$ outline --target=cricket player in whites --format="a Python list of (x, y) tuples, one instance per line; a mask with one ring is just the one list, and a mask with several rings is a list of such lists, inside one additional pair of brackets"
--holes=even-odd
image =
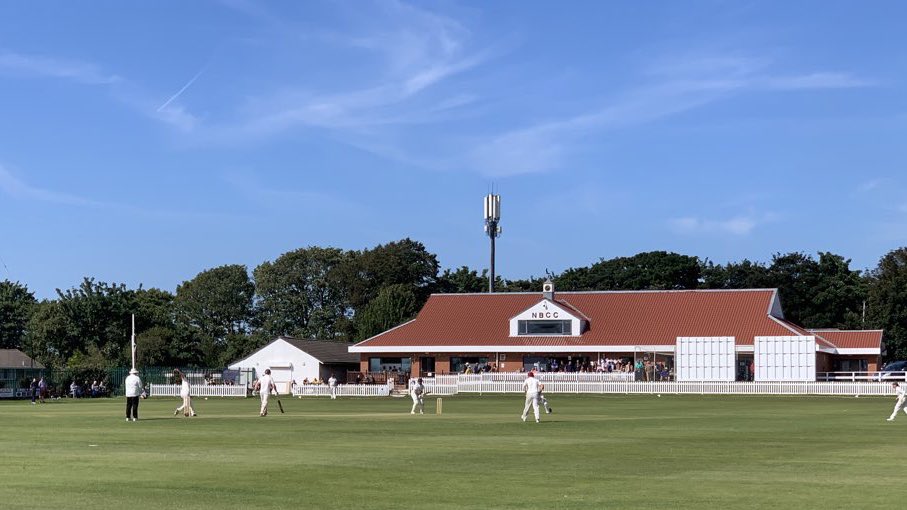
[(905, 387), (900, 386), (898, 382), (893, 382), (892, 386), (895, 390), (897, 399), (895, 404), (894, 409), (891, 415), (886, 421), (893, 421), (897, 415), (898, 411), (903, 409), (904, 412), (907, 413), (907, 408), (904, 408), (905, 400), (907, 400), (907, 393), (904, 388)]
[(418, 378), (416, 382), (410, 390), (410, 393), (413, 403), (411, 414), (414, 414), (418, 406), (419, 414), (424, 414), (424, 403), (423, 399), (425, 391), (422, 378)]
[(180, 395), (184, 404), (174, 411), (174, 415), (178, 415), (182, 411), (186, 417), (191, 416), (197, 416), (191, 405), (190, 385), (188, 377), (178, 369), (174, 369), (174, 375), (180, 378), (181, 383)]
[(328, 381), (329, 387), (330, 387), (331, 399), (336, 399), (337, 381), (333, 373), (332, 373)]
[(539, 395), (544, 390), (544, 386), (539, 380), (534, 377), (534, 373), (530, 370), (524, 382), (523, 388), (526, 393), (526, 398), (524, 410), (521, 417), (524, 422), (526, 421), (530, 407), (531, 405), (534, 412), (535, 420), (538, 424), (540, 421), (539, 402)]
[(255, 383), (254, 389), (259, 392), (261, 401), (260, 416), (267, 416), (268, 410), (268, 403), (269, 397), (272, 391), (276, 391), (276, 386), (271, 377), (271, 373), (270, 369), (266, 369), (263, 376)]

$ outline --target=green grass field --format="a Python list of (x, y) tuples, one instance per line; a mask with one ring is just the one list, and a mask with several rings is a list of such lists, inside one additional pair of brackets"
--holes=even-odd
[(650, 508), (901, 508), (897, 489), (903, 486), (907, 453), (907, 414), (886, 423), (894, 399), (850, 398), (665, 396), (550, 396), (555, 413), (543, 416), (541, 424), (520, 422), (521, 395), (444, 397), (444, 414), (436, 417), (434, 398), (427, 399), (425, 416), (409, 416), (410, 399), (282, 399), (287, 414), (281, 415), (272, 401), (271, 417), (259, 418), (256, 399), (194, 399), (198, 418), (172, 417), (178, 399), (152, 399), (141, 402), (139, 423), (124, 422), (124, 399), (66, 400), (33, 406), (27, 401), (0, 402), (0, 441), (4, 474), (0, 488), (0, 507), (5, 509), (154, 508)]

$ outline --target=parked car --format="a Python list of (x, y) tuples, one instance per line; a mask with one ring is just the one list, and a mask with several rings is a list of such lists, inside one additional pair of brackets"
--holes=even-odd
[(878, 381), (893, 380), (907, 380), (907, 361), (895, 361), (885, 364), (879, 372), (878, 377)]

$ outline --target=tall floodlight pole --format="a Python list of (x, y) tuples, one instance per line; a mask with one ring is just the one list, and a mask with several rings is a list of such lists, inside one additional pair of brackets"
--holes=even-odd
[(136, 368), (136, 361), (135, 363), (136, 355), (136, 347), (135, 324), (135, 317), (132, 313), (132, 323), (131, 346), (131, 358), (132, 364), (131, 368), (134, 369)]
[(490, 263), (489, 286), (489, 292), (494, 292), (495, 272), (495, 239), (503, 232), (499, 224), (500, 218), (501, 200), (499, 195), (493, 194), (488, 194), (484, 200), (484, 213), (485, 231), (490, 239)]

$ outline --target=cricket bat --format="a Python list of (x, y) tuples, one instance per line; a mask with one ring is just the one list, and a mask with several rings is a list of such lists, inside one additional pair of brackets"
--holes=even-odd
[(279, 398), (275, 399), (277, 400), (278, 407), (281, 413), (284, 414), (285, 412), (281, 402)]

